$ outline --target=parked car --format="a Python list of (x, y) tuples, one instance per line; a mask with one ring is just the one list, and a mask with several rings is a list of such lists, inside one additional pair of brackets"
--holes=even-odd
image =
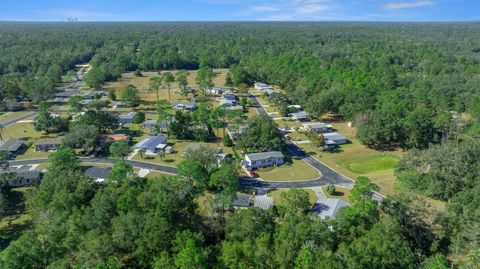
[(250, 176), (253, 177), (258, 177), (258, 173), (254, 170), (251, 170), (250, 172)]

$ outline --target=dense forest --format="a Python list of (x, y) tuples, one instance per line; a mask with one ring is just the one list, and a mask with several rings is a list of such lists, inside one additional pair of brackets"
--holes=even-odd
[[(37, 105), (54, 95), (62, 76), (77, 64), (89, 62), (93, 67), (84, 79), (90, 87), (101, 88), (103, 82), (117, 80), (124, 71), (155, 71), (179, 69), (196, 69), (200, 66), (229, 68), (229, 82), (234, 86), (261, 81), (282, 87), (291, 103), (300, 104), (316, 118), (328, 113), (357, 125), (357, 137), (368, 146), (381, 149), (404, 148), (409, 150), (396, 169), (399, 185), (409, 191), (377, 203), (370, 199), (375, 186), (365, 178), (359, 178), (352, 192), (352, 206), (342, 211), (334, 221), (320, 222), (307, 214), (306, 193), (294, 189), (284, 196), (284, 205), (269, 211), (248, 209), (233, 213), (222, 207), (213, 209), (209, 214), (199, 214), (196, 201), (207, 191), (221, 199), (212, 204), (228, 204), (237, 186), (233, 183), (234, 167), (212, 168), (205, 156), (185, 160), (179, 167), (180, 175), (159, 180), (145, 180), (130, 175), (131, 168), (119, 161), (111, 184), (99, 185), (92, 183), (80, 172), (78, 160), (67, 147), (53, 155), (51, 168), (38, 188), (26, 203), (34, 225), (0, 255), (0, 268), (120, 268), (433, 268), (480, 268), (480, 215), (479, 211), (480, 171), (480, 23), (435, 24), (351, 23), (0, 23), (0, 101), (28, 97)], [(443, 201), (446, 207), (432, 207), (424, 200), (425, 196)]]

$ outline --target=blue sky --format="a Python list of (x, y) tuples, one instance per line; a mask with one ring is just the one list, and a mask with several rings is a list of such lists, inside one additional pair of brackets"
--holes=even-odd
[(465, 21), (480, 20), (480, 0), (268, 0), (135, 0), (7, 0), (0, 0), (0, 20), (45, 21), (66, 21), (68, 17), (76, 17), (80, 21)]

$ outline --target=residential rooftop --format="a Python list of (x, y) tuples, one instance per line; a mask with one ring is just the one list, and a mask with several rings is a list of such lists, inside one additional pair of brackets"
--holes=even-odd
[(270, 158), (282, 158), (285, 156), (279, 151), (270, 151), (268, 152), (263, 152), (246, 154), (245, 157), (249, 159), (249, 160), (253, 162), (254, 161), (262, 160)]

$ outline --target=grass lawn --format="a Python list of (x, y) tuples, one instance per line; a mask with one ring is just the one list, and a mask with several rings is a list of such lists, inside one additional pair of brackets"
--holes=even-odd
[(0, 115), (0, 123), (4, 123), (11, 120), (24, 116), (32, 112), (28, 111), (18, 111), (16, 112), (5, 112)]
[(267, 181), (286, 181), (309, 180), (314, 179), (320, 176), (319, 172), (308, 164), (297, 158), (292, 158), (292, 164), (286, 164), (281, 166), (262, 169), (257, 170), (259, 177)]
[[(268, 196), (269, 196), (273, 197), (275, 206), (276, 205), (281, 205), (282, 203), (281, 193), (288, 191), (290, 189), (276, 189), (268, 192)], [(313, 205), (317, 199), (317, 196), (313, 190), (309, 189), (302, 189), (304, 190), (308, 193), (309, 197), (309, 201), (312, 206), (314, 206)]]
[(170, 174), (164, 173), (156, 171), (151, 171), (150, 173), (145, 176), (145, 178), (150, 179), (157, 179), (161, 177), (168, 176), (173, 176)]
[(338, 162), (349, 170), (355, 173), (361, 174), (365, 174), (373, 172), (388, 170), (394, 169), (399, 160), (398, 158), (390, 156), (386, 156), (378, 155), (380, 156), (371, 155), (373, 156), (364, 157), (348, 160)]
[(30, 226), (30, 222), (31, 220), (29, 215), (25, 213), (25, 196), (29, 189), (27, 186), (22, 188), (16, 188), (11, 190), (11, 194), (8, 198), (9, 203), (8, 203), (6, 211), (6, 215), (0, 219), (0, 252), (4, 250), (8, 246), (11, 241), (16, 239), (20, 236), (22, 232)]
[(340, 199), (345, 201), (350, 202), (350, 190), (346, 188), (335, 186), (335, 193), (333, 194), (332, 195), (327, 192), (327, 187), (323, 185), (322, 189), (325, 194), (327, 197), (328, 198), (333, 198)]

